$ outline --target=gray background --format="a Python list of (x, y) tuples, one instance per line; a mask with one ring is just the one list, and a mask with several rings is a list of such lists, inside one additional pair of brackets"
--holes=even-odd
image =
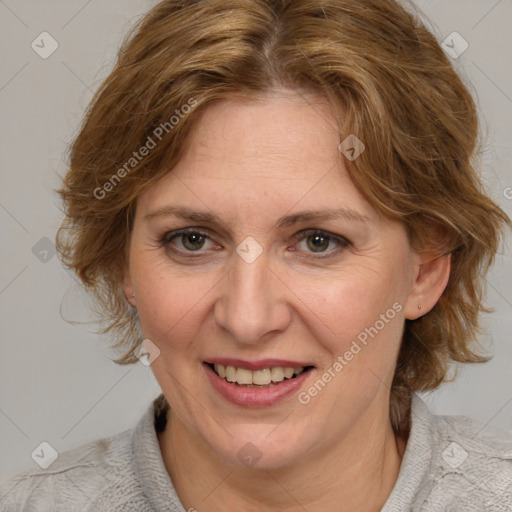
[[(159, 390), (149, 368), (139, 363), (128, 368), (115, 365), (105, 339), (93, 333), (85, 298), (74, 278), (62, 268), (48, 239), (52, 242), (61, 219), (58, 198), (53, 192), (65, 170), (65, 147), (76, 133), (86, 105), (112, 65), (114, 56), (123, 36), (137, 18), (156, 2), (147, 0), (67, 0), (0, 0), (0, 37), (2, 44), (2, 66), (0, 72), (1, 146), (0, 228), (1, 240), (0, 292), (1, 330), (0, 389), (0, 480), (33, 464), (30, 454), (42, 440), (50, 443), (58, 452), (132, 427)], [(466, 52), (453, 61), (477, 98), (487, 141), (483, 149), (485, 183), (490, 195), (512, 216), (511, 134), (512, 104), (512, 0), (419, 0), (415, 3), (432, 21), (432, 27), (441, 42), (455, 30), (470, 44)], [(510, 245), (508, 241), (489, 276), (487, 304), (496, 311), (484, 319), (485, 333), (480, 337), (492, 350), (495, 359), (484, 365), (465, 368), (456, 382), (425, 396), (433, 411), (444, 414), (466, 414), (488, 424), (512, 429), (512, 346), (509, 335), (512, 325), (512, 278)], [(51, 56), (43, 60), (30, 45), (44, 31), (50, 33), (60, 46)], [(63, 318), (81, 322), (70, 326)]]

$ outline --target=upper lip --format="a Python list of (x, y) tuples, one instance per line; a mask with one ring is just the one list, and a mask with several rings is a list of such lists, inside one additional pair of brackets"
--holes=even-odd
[(250, 361), (234, 358), (210, 358), (204, 362), (211, 364), (220, 364), (224, 366), (231, 366), (255, 371), (267, 368), (280, 367), (286, 367), (299, 368), (313, 366), (312, 364), (297, 361), (278, 359), (263, 359), (254, 361)]

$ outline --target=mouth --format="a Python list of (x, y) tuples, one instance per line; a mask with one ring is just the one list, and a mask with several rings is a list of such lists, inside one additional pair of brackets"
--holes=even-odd
[(252, 362), (233, 359), (203, 361), (203, 366), (208, 380), (214, 390), (224, 399), (237, 406), (255, 408), (275, 406), (296, 394), (306, 383), (310, 376), (315, 370), (315, 366), (305, 365), (297, 361), (271, 360), (263, 360), (256, 362)]
[(265, 367), (257, 369), (251, 369), (241, 366), (225, 364), (206, 362), (204, 364), (210, 368), (216, 375), (230, 384), (244, 388), (269, 388), (278, 386), (284, 382), (296, 379), (301, 374), (310, 372), (314, 367), (310, 365), (302, 366), (285, 366), (269, 365)]

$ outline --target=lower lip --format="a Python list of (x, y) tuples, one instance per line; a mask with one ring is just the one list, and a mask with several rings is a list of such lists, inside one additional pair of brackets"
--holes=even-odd
[(294, 378), (285, 380), (270, 387), (252, 388), (237, 385), (229, 382), (217, 375), (213, 369), (205, 363), (202, 363), (206, 373), (212, 385), (220, 395), (230, 402), (236, 405), (248, 407), (261, 407), (274, 405), (286, 399), (298, 391), (298, 390), (311, 373), (312, 368), (302, 372), (301, 374)]

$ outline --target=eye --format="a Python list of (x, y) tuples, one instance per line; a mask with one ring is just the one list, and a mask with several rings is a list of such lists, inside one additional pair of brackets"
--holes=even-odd
[(180, 252), (200, 252), (204, 247), (208, 248), (207, 244), (208, 240), (212, 249), (215, 245), (210, 239), (208, 235), (196, 229), (191, 228), (167, 233), (164, 236), (160, 241), (161, 245), (170, 248), (175, 245)]
[[(350, 242), (345, 238), (317, 229), (313, 229), (309, 230), (303, 231), (296, 235), (296, 238), (299, 242), (299, 247), (303, 242), (303, 251), (321, 254), (326, 254), (326, 256), (320, 256), (322, 257), (326, 257), (339, 252), (336, 248), (346, 248), (350, 246)], [(334, 245), (334, 249), (327, 250)]]

